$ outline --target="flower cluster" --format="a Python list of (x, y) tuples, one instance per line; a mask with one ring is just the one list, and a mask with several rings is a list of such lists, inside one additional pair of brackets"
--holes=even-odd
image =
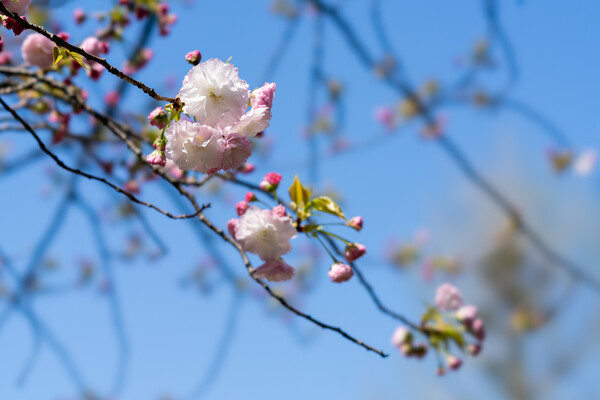
[(50, 40), (44, 36), (38, 33), (32, 33), (24, 41), (21, 48), (23, 58), (28, 65), (36, 66), (42, 69), (47, 69), (51, 67), (53, 63), (53, 51), (55, 44)]
[(281, 256), (292, 250), (290, 239), (297, 237), (297, 231), (282, 205), (278, 205), (272, 209), (261, 209), (255, 206), (250, 206), (245, 202), (239, 202), (246, 206), (240, 207), (238, 202), (237, 211), (240, 219), (231, 219), (227, 224), (228, 232), (242, 247), (244, 251), (258, 255), (265, 263), (257, 268), (254, 273), (254, 277), (273, 281), (287, 281), (294, 276), (295, 270), (282, 260)]
[[(169, 126), (165, 133), (166, 143), (165, 153), (167, 158), (172, 161), (182, 170), (193, 170), (212, 175), (220, 170), (238, 169), (252, 154), (252, 146), (248, 138), (256, 135), (266, 129), (270, 124), (272, 103), (276, 86), (272, 83), (268, 83), (250, 93), (246, 82), (239, 78), (237, 68), (229, 63), (225, 63), (217, 59), (210, 59), (193, 67), (184, 79), (178, 98), (184, 103), (183, 112), (195, 121), (181, 119)], [(249, 99), (251, 107), (247, 113)]]
[(404, 356), (421, 358), (427, 351), (429, 346), (442, 355), (446, 365), (439, 365), (438, 374), (443, 375), (446, 369), (457, 370), (462, 364), (462, 360), (450, 353), (450, 343), (454, 343), (459, 349), (473, 356), (477, 356), (481, 351), (483, 342), (485, 338), (485, 326), (482, 319), (478, 318), (478, 308), (472, 305), (463, 305), (462, 295), (458, 289), (451, 284), (445, 283), (438, 287), (435, 298), (436, 307), (430, 307), (423, 316), (418, 331), (426, 337), (429, 344), (421, 343), (417, 344), (413, 343), (413, 332), (404, 327), (398, 327), (392, 336), (391, 342)]

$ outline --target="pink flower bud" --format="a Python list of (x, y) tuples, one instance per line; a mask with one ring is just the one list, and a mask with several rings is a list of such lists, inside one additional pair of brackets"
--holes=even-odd
[(86, 52), (93, 55), (99, 56), (101, 52), (101, 49), (100, 42), (96, 37), (92, 36), (85, 38), (80, 47)]
[(273, 185), (276, 187), (280, 182), (282, 178), (283, 177), (279, 174), (274, 172), (269, 172), (271, 173), (266, 174), (264, 178), (264, 180)]
[(104, 41), (100, 41), (98, 45), (100, 52), (101, 53), (106, 54), (108, 53), (110, 48), (110, 44), (108, 42)]
[(66, 41), (69, 41), (70, 37), (70, 34), (67, 32), (59, 32), (57, 35), (57, 36)]
[(458, 309), (456, 315), (457, 319), (461, 322), (466, 325), (470, 325), (477, 318), (478, 310), (476, 306), (470, 305), (465, 305)]
[(158, 150), (154, 150), (151, 154), (148, 155), (146, 160), (149, 164), (154, 165), (158, 165), (164, 167), (166, 164), (166, 158), (164, 152)]
[(149, 10), (144, 7), (137, 7), (135, 10), (135, 14), (138, 20), (141, 20), (146, 17), (150, 14)]
[(164, 17), (168, 14), (169, 8), (168, 4), (164, 3), (159, 3), (157, 7), (157, 13), (160, 17)]
[(264, 191), (271, 191), (272, 185), (268, 182), (265, 180), (264, 180), (259, 183), (259, 188)]
[(455, 370), (459, 369), (462, 364), (462, 362), (459, 358), (452, 355), (447, 355), (446, 358), (446, 362), (448, 366), (451, 370)]
[(249, 208), (249, 204), (248, 203), (244, 201), (241, 201), (236, 204), (236, 212), (238, 216), (242, 216), (248, 209)]
[(345, 250), (345, 257), (346, 261), (351, 262), (352, 262), (363, 256), (366, 252), (366, 248), (364, 245), (357, 243), (348, 244)]
[(360, 231), (363, 227), (363, 219), (361, 216), (357, 216), (355, 217), (354, 217), (347, 222), (346, 225), (358, 231)]
[(472, 324), (471, 329), (471, 331), (476, 338), (480, 341), (484, 341), (486, 334), (484, 322), (480, 319), (475, 319)]
[(354, 274), (352, 268), (348, 265), (339, 262), (335, 262), (332, 266), (328, 274), (328, 275), (332, 282), (339, 283), (345, 282), (352, 278), (353, 274)]
[(441, 366), (439, 366), (437, 370), (437, 374), (438, 376), (442, 376), (445, 375), (445, 369)]
[(111, 107), (115, 107), (118, 103), (120, 99), (120, 94), (116, 91), (112, 90), (114, 91), (111, 91), (106, 94), (104, 99), (106, 104)]
[(394, 113), (392, 109), (388, 107), (380, 107), (375, 110), (375, 119), (380, 123), (388, 130), (393, 130), (395, 126), (395, 118)]
[(413, 339), (411, 331), (406, 328), (402, 326), (398, 326), (394, 332), (390, 340), (391, 344), (395, 347), (399, 348), (403, 345), (412, 343), (412, 339)]
[(8, 65), (12, 63), (12, 57), (11, 53), (7, 52), (4, 52), (0, 53), (0, 65)]
[(290, 280), (294, 276), (295, 272), (294, 268), (289, 265), (279, 258), (278, 260), (269, 260), (255, 270), (253, 274), (255, 278), (261, 279), (265, 279), (269, 281), (277, 282)]
[(88, 65), (90, 65), (90, 69), (86, 71), (87, 75), (94, 81), (95, 81), (99, 80), (104, 70), (103, 66), (95, 62), (92, 62)]
[(137, 194), (140, 192), (140, 188), (138, 183), (136, 181), (130, 180), (131, 181), (127, 181), (123, 186), (123, 189), (128, 192), (135, 194)]
[(42, 69), (50, 68), (53, 64), (53, 49), (56, 45), (54, 43), (44, 36), (38, 33), (32, 33), (24, 41), (21, 48), (23, 58), (27, 64), (37, 66)]
[(254, 171), (255, 170), (255, 166), (251, 163), (246, 162), (239, 168), (239, 172), (243, 173), (244, 174), (248, 174)]
[(80, 8), (74, 9), (73, 16), (76, 24), (80, 25), (81, 24), (85, 21), (86, 17), (86, 15), (84, 11)]
[(188, 52), (185, 57), (186, 61), (194, 66), (199, 64), (202, 58), (200, 51), (196, 50), (193, 50), (195, 51)]
[(147, 117), (150, 125), (157, 127), (159, 129), (163, 129), (166, 125), (168, 121), (168, 115), (165, 110), (161, 107), (156, 107)]
[(245, 196), (245, 201), (248, 203), (250, 203), (257, 200), (257, 199), (254, 193), (252, 192), (247, 192)]
[(435, 298), (435, 302), (438, 307), (442, 310), (447, 311), (454, 311), (458, 309), (462, 306), (462, 299), (461, 292), (457, 288), (452, 285), (448, 283), (444, 283), (438, 287), (436, 293)]
[(287, 215), (287, 213), (284, 206), (280, 204), (273, 208), (273, 214), (279, 217), (286, 217)]
[(469, 344), (467, 347), (468, 350), (471, 355), (475, 357), (479, 355), (482, 349), (482, 348), (481, 344)]

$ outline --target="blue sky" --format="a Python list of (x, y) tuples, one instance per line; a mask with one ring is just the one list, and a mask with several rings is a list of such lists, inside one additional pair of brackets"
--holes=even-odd
[[(237, 256), (218, 241), (204, 242), (192, 222), (169, 220), (151, 211), (141, 210), (169, 249), (169, 253), (156, 261), (140, 255), (129, 262), (115, 260), (113, 267), (129, 344), (130, 360), (121, 399), (150, 399), (166, 393), (182, 399), (204, 387), (204, 399), (258, 398), (370, 398), (500, 399), (506, 397), (481, 370), (499, 349), (490, 348), (478, 359), (467, 359), (461, 372), (435, 377), (436, 362), (432, 354), (421, 362), (400, 358), (388, 342), (396, 323), (378, 312), (356, 280), (333, 286), (327, 278), (328, 259), (318, 265), (314, 287), (296, 301), (300, 309), (392, 354), (384, 360), (340, 338), (274, 308), (252, 283), (241, 294), (225, 281), (205, 296), (181, 283), (214, 247), (221, 250), (229, 267), (241, 277), (245, 271)], [(503, 222), (497, 210), (473, 188), (435, 144), (421, 137), (419, 124), (411, 124), (389, 135), (372, 119), (375, 107), (397, 103), (397, 96), (361, 66), (331, 23), (325, 25), (324, 70), (346, 86), (344, 135), (352, 144), (375, 140), (374, 145), (331, 157), (320, 157), (315, 185), (320, 188), (334, 187), (342, 195), (345, 214), (364, 216), (365, 228), (360, 234), (344, 232), (370, 249), (360, 265), (387, 305), (416, 321), (444, 275), (429, 283), (421, 281), (418, 270), (400, 271), (384, 263), (384, 254), (389, 238), (410, 239), (419, 228), (431, 231), (430, 250), (462, 255), (470, 269), (453, 282), (463, 290), (465, 301), (484, 304), (492, 298), (477, 282), (474, 262), (489, 247)], [(553, 245), (578, 262), (592, 267), (598, 258), (598, 176), (554, 175), (545, 154), (554, 143), (537, 127), (511, 111), (450, 107), (441, 110), (448, 117), (448, 131), (481, 172), (500, 187)], [(501, 21), (515, 49), (520, 77), (510, 97), (540, 110), (567, 134), (575, 151), (600, 147), (600, 124), (595, 118), (600, 90), (599, 5), (590, 0), (573, 5), (558, 1), (502, 1)], [(266, 65), (286, 24), (269, 12), (269, 1), (222, 1), (173, 2), (179, 18), (170, 37), (154, 39), (155, 56), (148, 68), (135, 76), (166, 95), (175, 95), (189, 66), (183, 58), (186, 52), (198, 48), (205, 58), (231, 59), (252, 88), (260, 84)], [(383, 1), (385, 23), (410, 79), (418, 86), (431, 77), (450, 82), (461, 74), (456, 62), (482, 37), (485, 27), (479, 1), (451, 2), (428, 0), (405, 2)], [(268, 139), (274, 148), (270, 157), (252, 156), (258, 170), (247, 178), (257, 183), (265, 172), (278, 171), (285, 177), (281, 187), (288, 187), (295, 173), (308, 182), (310, 150), (301, 133), (306, 123), (309, 74), (314, 16), (304, 16), (273, 80), (278, 86)], [(34, 301), (34, 310), (67, 348), (86, 384), (104, 394), (111, 389), (117, 363), (117, 347), (107, 299), (92, 288), (58, 296), (42, 296)], [(59, 190), (40, 197), (41, 189), (49, 187), (48, 161), (0, 179), (0, 204), (5, 211), (0, 219), (0, 245), (19, 268), (25, 267), (36, 240), (41, 237), (61, 199)], [(70, 398), (77, 389), (49, 345), (43, 345), (25, 386), (14, 384), (35, 340), (23, 316), (14, 313), (0, 330), (0, 399)], [(599, 296), (581, 286), (556, 320), (526, 340), (527, 368), (535, 378), (543, 366), (548, 342), (568, 345), (597, 309)], [(69, 270), (82, 257), (100, 261), (89, 222), (79, 208), (73, 208), (48, 252)], [(592, 344), (570, 375), (547, 398), (581, 398), (599, 387), (593, 369), (598, 359), (598, 346)], [(382, 55), (367, 16), (368, 1), (346, 1), (342, 13), (351, 21), (372, 53)], [(214, 205), (206, 214), (222, 227), (235, 213), (233, 206), (246, 190), (228, 186), (225, 194), (208, 198)], [(100, 210), (116, 197), (97, 183), (79, 182), (86, 200)], [(129, 228), (109, 219), (100, 226), (112, 253), (118, 252)], [(162, 185), (144, 185), (142, 196), (182, 213)], [(22, 155), (34, 146), (31, 138), (18, 134), (1, 134), (0, 141)], [(123, 101), (145, 113), (155, 106), (133, 89)], [(296, 266), (306, 260), (307, 240), (299, 237), (288, 261)], [(118, 82), (107, 75), (90, 94), (106, 93)], [(55, 10), (68, 22), (76, 2), (67, 2)], [(116, 45), (107, 59), (119, 65), (122, 54)], [(319, 154), (328, 154), (328, 138), (318, 138)], [(82, 40), (92, 29), (73, 31), (73, 41)], [(174, 80), (174, 87), (164, 87), (166, 78)], [(210, 277), (222, 280), (217, 270)], [(277, 286), (290, 291), (291, 284)], [(219, 347), (225, 335), (227, 346)]]

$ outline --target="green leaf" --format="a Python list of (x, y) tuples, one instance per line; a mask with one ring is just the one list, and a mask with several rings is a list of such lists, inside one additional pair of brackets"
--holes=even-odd
[[(310, 201), (311, 194), (309, 190), (304, 187), (299, 180), (297, 175), (296, 175), (292, 184), (289, 189), (289, 194), (292, 201), (296, 206), (296, 210), (299, 214), (304, 214), (306, 207)], [(301, 215), (298, 216), (302, 218)]]
[(88, 67), (84, 62), (83, 57), (79, 54), (68, 50), (65, 50), (68, 55), (80, 65), (85, 69), (89, 69), (89, 65)]
[(452, 340), (462, 349), (464, 346), (464, 342), (463, 333), (461, 329), (450, 324), (444, 324), (443, 328), (439, 330), (443, 335)]
[(326, 196), (321, 196), (311, 201), (309, 205), (309, 209), (313, 209), (318, 211), (331, 214), (343, 219), (347, 220), (338, 204), (330, 198)]
[(53, 50), (53, 65), (55, 65), (59, 62), (64, 58), (64, 49), (60, 47), (54, 47)]

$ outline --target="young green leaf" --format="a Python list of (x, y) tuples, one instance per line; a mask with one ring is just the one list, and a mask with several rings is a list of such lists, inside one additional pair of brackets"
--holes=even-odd
[(59, 62), (64, 58), (64, 49), (60, 47), (54, 47), (53, 50), (53, 65), (55, 65)]
[(83, 58), (80, 54), (76, 53), (73, 52), (69, 50), (65, 50), (68, 55), (80, 65), (81, 65), (84, 69), (89, 70), (89, 66), (84, 63)]
[(330, 198), (325, 196), (321, 196), (312, 200), (309, 205), (309, 209), (313, 209), (318, 211), (331, 214), (343, 219), (347, 220), (338, 204)]
[(296, 175), (292, 184), (289, 189), (289, 194), (292, 201), (296, 205), (296, 209), (298, 213), (304, 214), (305, 209), (310, 201), (311, 194), (309, 190), (304, 187), (299, 180), (297, 175)]

